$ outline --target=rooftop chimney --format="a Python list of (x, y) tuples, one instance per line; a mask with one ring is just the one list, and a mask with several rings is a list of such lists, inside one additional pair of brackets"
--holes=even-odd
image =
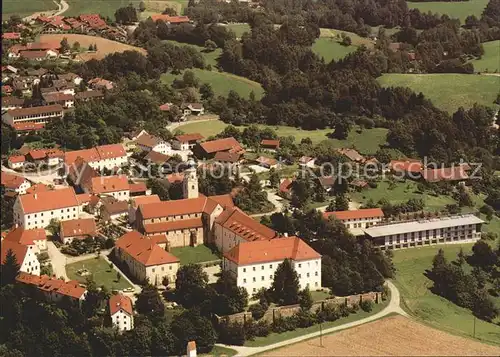
[(37, 193), (34, 194), (34, 198), (36, 201), (37, 197)]

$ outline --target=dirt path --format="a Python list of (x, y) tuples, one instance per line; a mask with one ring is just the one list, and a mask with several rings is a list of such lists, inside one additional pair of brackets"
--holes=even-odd
[(55, 16), (61, 15), (69, 9), (69, 5), (65, 0), (61, 0), (60, 3), (57, 3), (55, 0), (54, 3), (56, 3), (59, 9), (58, 11), (54, 13), (54, 17)]

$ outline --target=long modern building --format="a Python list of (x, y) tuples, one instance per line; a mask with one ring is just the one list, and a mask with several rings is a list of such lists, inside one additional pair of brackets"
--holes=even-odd
[(437, 244), (469, 243), (474, 242), (481, 238), (481, 227), (484, 221), (472, 214), (463, 215), (413, 221), (374, 226), (364, 229), (366, 236), (371, 239), (374, 244), (384, 250), (389, 249), (401, 249), (418, 247)]
[(12, 109), (5, 112), (2, 116), (3, 122), (13, 127), (19, 123), (40, 123), (44, 124), (50, 121), (50, 120), (63, 117), (63, 107), (58, 104), (53, 105), (41, 106), (36, 107), (24, 108)]

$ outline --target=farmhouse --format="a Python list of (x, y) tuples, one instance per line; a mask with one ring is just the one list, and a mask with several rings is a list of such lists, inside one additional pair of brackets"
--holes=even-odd
[(422, 220), (372, 226), (363, 230), (367, 237), (371, 240), (374, 245), (379, 247), (384, 250), (389, 249), (402, 249), (437, 244), (465, 243), (474, 242), (481, 238), (481, 227), (484, 222), (479, 218), (471, 214)]
[(243, 154), (245, 151), (240, 143), (233, 137), (218, 139), (198, 144), (195, 149), (200, 157), (205, 158), (213, 158), (217, 152), (225, 152)]
[(155, 14), (150, 17), (151, 18), (153, 22), (162, 21), (167, 23), (168, 24), (174, 24), (189, 23), (190, 21), (189, 17), (187, 16), (172, 16), (164, 14)]
[(9, 156), (8, 161), (8, 167), (12, 169), (19, 169), (23, 167), (25, 162), (25, 157), (22, 155), (12, 155), (14, 156)]
[(323, 214), (324, 218), (334, 217), (342, 222), (349, 230), (353, 235), (363, 235), (364, 233), (363, 229), (370, 227), (379, 223), (383, 220), (384, 216), (383, 211), (379, 208), (374, 208), (372, 209), (364, 209), (343, 211), (327, 212)]
[(339, 153), (347, 158), (351, 161), (359, 163), (363, 163), (365, 160), (365, 159), (357, 150), (353, 149), (345, 148), (341, 148), (343, 149), (338, 149), (338, 151)]
[(291, 197), (291, 193), (293, 186), (293, 180), (288, 178), (286, 178), (281, 181), (281, 182), (278, 189), (280, 196), (285, 197), (283, 198), (290, 199)]
[(402, 173), (406, 175), (410, 175), (413, 177), (419, 177), (423, 166), (422, 162), (419, 160), (410, 159), (406, 160), (391, 160), (389, 164), (389, 168), (392, 172), (397, 173)]
[(6, 241), (10, 241), (15, 242), (28, 247), (28, 249), (33, 251), (37, 254), (47, 249), (47, 238), (46, 233), (44, 229), (31, 229), (27, 230), (22, 227), (15, 227), (7, 233), (4, 239)]
[(17, 262), (20, 266), (20, 272), (24, 272), (30, 274), (36, 275), (40, 275), (40, 264), (38, 260), (36, 255), (37, 251), (35, 250), (33, 245), (25, 245), (15, 241), (11, 240), (3, 239), (1, 245), (0, 256), (1, 260), (0, 263), (2, 266), (5, 262), (8, 253), (10, 250), (15, 257)]
[(104, 145), (93, 148), (66, 152), (64, 160), (66, 165), (69, 166), (73, 165), (78, 157), (80, 157), (86, 161), (92, 168), (100, 170), (105, 169), (112, 170), (118, 167), (125, 166), (128, 162), (128, 158), (124, 146), (120, 144), (111, 144), (109, 145)]
[(128, 201), (130, 194), (130, 187), (127, 176), (121, 175), (119, 176), (101, 176), (93, 177), (83, 185), (84, 191), (95, 195), (104, 196), (110, 196), (120, 201)]
[(134, 318), (133, 313), (132, 300), (128, 297), (121, 294), (111, 295), (109, 302), (109, 311), (112, 323), (120, 331), (127, 331), (133, 329), (134, 325)]
[(177, 135), (174, 139), (172, 145), (176, 150), (186, 150), (193, 149), (195, 145), (199, 143), (200, 141), (204, 139), (204, 136), (198, 133), (194, 133), (190, 134)]
[(204, 108), (202, 104), (200, 103), (188, 103), (181, 106), (184, 118), (190, 115), (194, 115), (196, 116), (203, 115), (204, 113)]
[(19, 282), (36, 287), (45, 299), (50, 302), (59, 302), (65, 297), (66, 297), (76, 304), (80, 304), (86, 298), (87, 291), (84, 287), (80, 286), (80, 283), (76, 281), (71, 281), (65, 282), (64, 280), (48, 277), (47, 275), (37, 276), (33, 274), (25, 273), (20, 273), (16, 279)]
[(116, 242), (114, 250), (115, 257), (127, 266), (132, 276), (139, 281), (144, 281), (149, 280), (149, 282), (155, 285), (162, 284), (164, 278), (167, 278), (170, 283), (174, 281), (180, 265), (179, 259), (146, 238), (136, 231), (131, 231), (119, 238)]
[(171, 157), (169, 156), (156, 151), (150, 151), (144, 158), (145, 161), (149, 163), (153, 163), (157, 165), (164, 165)]
[(1, 176), (1, 184), (6, 192), (14, 192), (18, 194), (25, 194), (27, 190), (32, 184), (22, 176), (14, 175), (7, 172), (2, 172), (0, 176)]
[(315, 158), (306, 156), (302, 156), (299, 160), (299, 167), (306, 168), (304, 167), (313, 168), (315, 165)]
[(27, 229), (40, 228), (44, 228), (49, 225), (50, 221), (54, 219), (61, 221), (78, 218), (80, 212), (79, 207), (79, 203), (72, 187), (62, 189), (23, 195), (18, 196), (14, 205), (14, 223), (19, 224)]
[(79, 92), (75, 94), (75, 100), (77, 101), (86, 102), (92, 100), (102, 99), (104, 98), (104, 94), (102, 91), (98, 90), (86, 90), (88, 91)]
[(3, 122), (15, 128), (15, 124), (28, 122), (31, 123), (42, 123), (44, 124), (54, 119), (63, 117), (63, 109), (61, 105), (50, 105), (46, 106), (41, 106), (37, 107), (23, 108), (7, 110), (2, 116)]
[(60, 231), (59, 235), (60, 239), (63, 244), (69, 244), (75, 239), (79, 240), (83, 240), (87, 238), (91, 238), (97, 236), (97, 229), (94, 218), (87, 218), (85, 219), (77, 219), (64, 221), (60, 222)]
[(279, 147), (280, 141), (278, 140), (267, 139), (263, 139), (260, 144), (260, 146), (262, 149), (266, 149), (270, 151), (275, 151), (279, 149)]
[(214, 160), (216, 161), (223, 164), (236, 164), (240, 162), (241, 160), (242, 155), (239, 153), (230, 152), (226, 151), (220, 151), (215, 153)]
[(321, 287), (321, 255), (318, 253), (298, 237), (286, 237), (269, 240), (242, 242), (224, 254), (223, 265), (223, 269), (230, 272), (236, 279), (238, 287), (244, 287), (250, 295), (255, 293), (262, 288), (270, 288), (274, 279), (274, 274), (279, 265), (286, 259), (289, 259), (299, 278), (300, 289), (308, 288), (313, 289)]
[(171, 145), (164, 140), (160, 138), (146, 133), (140, 136), (136, 141), (137, 147), (144, 151), (149, 152), (153, 151), (158, 152), (165, 155), (172, 152)]

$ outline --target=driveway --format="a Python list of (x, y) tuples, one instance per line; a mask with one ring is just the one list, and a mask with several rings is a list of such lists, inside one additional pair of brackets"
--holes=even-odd
[(67, 276), (65, 267), (67, 263), (67, 259), (68, 259), (65, 255), (61, 253), (52, 241), (48, 241), (47, 244), (48, 252), (53, 270), (54, 275), (58, 278), (63, 277), (66, 281), (69, 280)]
[(276, 194), (271, 190), (266, 190), (267, 196), (268, 201), (270, 202), (274, 205), (275, 209), (269, 212), (251, 215), (251, 217), (261, 217), (266, 215), (270, 215), (274, 213), (282, 212), (283, 210), (283, 202), (281, 197)]
[[(367, 323), (379, 319), (392, 313), (397, 313), (407, 317), (409, 317), (406, 313), (400, 306), (400, 295), (399, 291), (391, 281), (385, 281), (391, 292), (391, 298), (387, 307), (375, 314), (360, 320), (355, 321), (323, 330), (322, 333), (323, 335), (346, 329)], [(217, 344), (220, 346), (230, 348), (237, 351), (236, 356), (248, 356), (279, 348), (315, 337), (320, 336), (320, 331), (311, 333), (287, 340), (261, 347), (251, 347), (227, 345)]]

